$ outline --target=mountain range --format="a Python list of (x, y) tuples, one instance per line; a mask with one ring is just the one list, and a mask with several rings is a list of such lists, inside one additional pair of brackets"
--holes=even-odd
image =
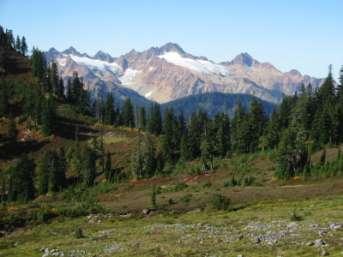
[[(301, 85), (311, 83), (314, 88), (322, 84), (322, 79), (314, 78), (307, 75), (302, 75), (298, 70), (292, 70), (288, 72), (282, 72), (269, 63), (265, 62), (259, 62), (247, 53), (242, 53), (236, 56), (233, 60), (217, 63), (201, 56), (195, 56), (186, 52), (178, 45), (174, 43), (168, 43), (160, 47), (153, 47), (141, 52), (133, 50), (118, 57), (114, 57), (107, 53), (99, 51), (93, 56), (78, 52), (73, 46), (61, 52), (53, 48), (46, 52), (47, 62), (57, 62), (61, 77), (65, 79), (72, 76), (74, 70), (83, 78), (87, 88), (95, 95), (103, 95), (109, 92), (113, 93), (119, 101), (129, 96), (137, 106), (145, 106), (153, 101), (163, 104), (174, 102), (179, 99), (194, 99), (192, 96), (207, 94), (206, 100), (208, 105), (208, 95), (214, 93), (222, 93), (228, 96), (238, 94), (256, 97), (266, 102), (278, 104), (285, 95), (291, 95), (298, 91)], [(219, 99), (217, 94), (214, 98)]]

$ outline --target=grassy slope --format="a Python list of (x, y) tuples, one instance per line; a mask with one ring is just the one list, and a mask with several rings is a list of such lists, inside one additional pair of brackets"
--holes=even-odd
[[(286, 257), (301, 256), (319, 256), (320, 249), (313, 246), (306, 246), (308, 242), (321, 238), (318, 234), (320, 230), (327, 231), (322, 237), (328, 245), (323, 248), (333, 256), (342, 256), (342, 244), (343, 230), (330, 230), (329, 225), (335, 223), (342, 222), (343, 212), (343, 196), (337, 196), (298, 201), (275, 201), (261, 202), (237, 211), (228, 212), (222, 211), (193, 211), (179, 215), (168, 215), (162, 214), (150, 216), (143, 219), (111, 217), (101, 219), (101, 223), (90, 223), (86, 217), (72, 220), (56, 220), (49, 224), (39, 225), (31, 229), (19, 230), (0, 240), (0, 256), (12, 257), (19, 256), (41, 256), (40, 248), (56, 248), (67, 254), (77, 251), (82, 254), (74, 256), (236, 256), (240, 254), (255, 257), (282, 256)], [(303, 221), (291, 222), (290, 215), (294, 209), (302, 216)], [(77, 240), (74, 235), (75, 228), (83, 228), (85, 237)], [(278, 240), (273, 243), (267, 238), (273, 238)], [(261, 238), (260, 242), (256, 244), (256, 237)]]

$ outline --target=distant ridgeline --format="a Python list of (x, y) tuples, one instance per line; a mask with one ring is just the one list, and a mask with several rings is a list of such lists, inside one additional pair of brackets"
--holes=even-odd
[(266, 101), (261, 100), (256, 97), (250, 95), (244, 94), (231, 94), (216, 92), (212, 92), (214, 93), (209, 93), (194, 95), (175, 100), (161, 105), (163, 110), (170, 108), (174, 109), (178, 113), (182, 113), (186, 117), (190, 117), (194, 111), (195, 112), (202, 111), (207, 113), (210, 117), (214, 117), (217, 113), (223, 113), (227, 114), (231, 117), (233, 117), (236, 108), (238, 104), (241, 104), (247, 111), (250, 107), (251, 100), (256, 100), (261, 103), (264, 111), (268, 116), (272, 113), (276, 106), (276, 105)]
[[(336, 88), (330, 71), (321, 87), (313, 89), (311, 84), (304, 85), (296, 95), (284, 97), (280, 105), (276, 106), (252, 96), (231, 94), (213, 93), (191, 96), (161, 105), (153, 102), (150, 107), (138, 106), (127, 97), (121, 105), (116, 102), (113, 93), (91, 99), (82, 79), (76, 71), (65, 81), (59, 75), (57, 63), (47, 63), (44, 53), (34, 47), (31, 57), (26, 56), (27, 50), (26, 39), (18, 37), (15, 41), (11, 31), (0, 28), (0, 69), (1, 73), (0, 88), (0, 169), (0, 200), (5, 201), (27, 201), (41, 194), (61, 191), (76, 184), (88, 188), (104, 180), (115, 183), (121, 180), (134, 177), (138, 179), (161, 175), (171, 175), (178, 165), (192, 161), (201, 162), (201, 172), (215, 169), (214, 160), (227, 158), (236, 155), (268, 150), (275, 151), (275, 176), (285, 179), (300, 175), (310, 175), (317, 171), (336, 175), (343, 171), (343, 159), (340, 152), (334, 164), (327, 164), (325, 157), (318, 167), (311, 160), (311, 153), (328, 145), (340, 145), (343, 141), (343, 68), (341, 72), (339, 84)], [(135, 141), (135, 148), (127, 154), (131, 157), (125, 161), (130, 171), (122, 175), (118, 167), (113, 166), (110, 152), (105, 151), (103, 133), (110, 131), (119, 126), (132, 133)], [(50, 146), (49, 150), (38, 154), (33, 148), (26, 154), (16, 152), (23, 146), (17, 134), (23, 135), (27, 130), (39, 134), (39, 138)], [(88, 133), (93, 138), (91, 142), (80, 139), (77, 128), (82, 126), (88, 128)], [(75, 137), (67, 137), (60, 131), (68, 125), (75, 130)], [(15, 151), (14, 157), (9, 155), (11, 151)], [(10, 156), (3, 163), (4, 156)]]

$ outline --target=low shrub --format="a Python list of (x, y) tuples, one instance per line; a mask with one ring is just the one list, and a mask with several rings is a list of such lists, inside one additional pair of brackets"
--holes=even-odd
[(230, 208), (231, 200), (231, 199), (227, 197), (220, 194), (215, 194), (211, 196), (210, 203), (212, 207), (213, 208), (217, 210), (228, 210)]
[(187, 194), (183, 196), (180, 198), (180, 201), (186, 204), (187, 204), (191, 201), (192, 197), (192, 194)]

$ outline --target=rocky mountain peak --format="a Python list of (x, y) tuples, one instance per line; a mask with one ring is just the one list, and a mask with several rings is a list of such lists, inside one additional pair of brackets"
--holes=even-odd
[(161, 52), (177, 52), (182, 54), (186, 53), (185, 52), (178, 44), (170, 42), (167, 43), (159, 48)]
[(287, 73), (293, 76), (302, 76), (302, 75), (298, 70), (294, 69), (293, 69), (288, 72)]
[(74, 55), (81, 56), (81, 53), (76, 50), (73, 46), (70, 46), (69, 48), (63, 51), (63, 54), (70, 54)]
[(92, 58), (98, 59), (103, 61), (112, 62), (114, 61), (114, 59), (111, 55), (100, 50), (94, 55), (94, 57)]
[(239, 64), (250, 67), (258, 63), (252, 56), (245, 52), (238, 55), (231, 61), (231, 64)]

